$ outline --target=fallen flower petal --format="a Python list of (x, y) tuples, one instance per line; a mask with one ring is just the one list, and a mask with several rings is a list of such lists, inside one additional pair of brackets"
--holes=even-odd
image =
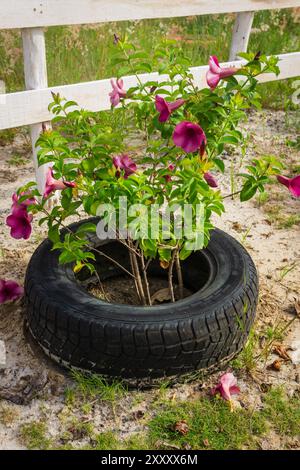
[(231, 373), (225, 373), (225, 374), (221, 376), (220, 381), (218, 385), (212, 389), (211, 393), (214, 395), (218, 393), (220, 393), (223, 399), (230, 401), (231, 399), (231, 395), (240, 393), (240, 389), (237, 385), (237, 380), (235, 376)]
[(178, 124), (177, 124), (173, 133), (173, 140), (176, 146), (180, 147), (187, 153), (196, 151), (203, 147), (203, 145), (206, 141), (206, 137), (204, 132), (202, 128), (197, 124), (188, 121), (184, 121)]
[(120, 99), (125, 97), (126, 95), (126, 90), (122, 87), (124, 86), (123, 81), (122, 79), (117, 79), (115, 82), (112, 78), (110, 81), (111, 82), (112, 90), (109, 94), (110, 98), (111, 105), (114, 107), (118, 105), (120, 103)]
[(53, 176), (53, 169), (50, 167), (47, 172), (45, 188), (44, 192), (43, 197), (46, 198), (53, 192), (57, 190), (62, 190), (67, 188), (68, 187), (74, 187), (77, 185), (73, 182), (69, 182), (60, 180), (56, 180)]
[(238, 69), (235, 67), (227, 67), (221, 68), (219, 64), (218, 60), (216, 56), (210, 56), (209, 61), (209, 70), (207, 71), (206, 78), (208, 86), (212, 89), (215, 89), (222, 78), (225, 78), (230, 76), (237, 72)]
[(8, 280), (0, 279), (0, 304), (4, 303), (8, 301), (12, 301), (17, 299), (23, 295), (24, 291), (23, 287), (18, 284), (17, 282), (10, 280)]
[(173, 111), (177, 109), (184, 104), (185, 100), (181, 99), (179, 99), (173, 102), (168, 102), (163, 98), (158, 95), (156, 95), (155, 100), (155, 106), (157, 110), (160, 114), (159, 115), (159, 122), (163, 122), (167, 121)]
[(292, 178), (289, 178), (281, 175), (277, 175), (277, 180), (282, 184), (286, 186), (294, 197), (300, 197), (300, 175), (298, 175)]

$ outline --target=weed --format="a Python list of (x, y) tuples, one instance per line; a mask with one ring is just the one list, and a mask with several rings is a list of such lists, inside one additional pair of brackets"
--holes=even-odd
[(118, 380), (116, 380), (109, 382), (103, 377), (99, 375), (87, 373), (83, 373), (74, 369), (75, 370), (71, 370), (71, 374), (76, 383), (78, 391), (86, 398), (98, 398), (102, 400), (107, 402), (114, 403), (123, 396), (124, 396), (126, 392), (126, 388), (122, 382)]
[(297, 263), (295, 262), (291, 264), (293, 265), (287, 265), (282, 268), (279, 275), (281, 281), (282, 280), (283, 280), (286, 275), (297, 267)]
[(253, 371), (257, 365), (257, 358), (256, 358), (258, 343), (258, 335), (252, 327), (249, 334), (248, 339), (243, 349), (237, 357), (231, 361), (232, 367), (236, 369), (245, 369), (249, 372)]
[(72, 407), (75, 405), (76, 401), (76, 394), (73, 388), (67, 387), (64, 392), (65, 397), (65, 401), (66, 405)]

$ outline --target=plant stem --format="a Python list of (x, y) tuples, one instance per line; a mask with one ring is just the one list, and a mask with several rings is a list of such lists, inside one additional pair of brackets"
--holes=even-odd
[(179, 253), (177, 250), (176, 255), (176, 266), (177, 274), (179, 289), (179, 296), (181, 300), (183, 297), (183, 282), (181, 266), (180, 262)]
[(97, 271), (98, 270), (95, 270), (95, 274), (97, 278), (102, 294), (104, 298), (108, 303), (109, 301), (109, 300), (106, 294), (102, 283), (99, 275)]
[(141, 262), (143, 275), (145, 287), (146, 287), (146, 291), (148, 302), (148, 303), (151, 307), (152, 304), (150, 292), (149, 284), (148, 280), (147, 271), (145, 264), (144, 256), (142, 252), (141, 253)]
[[(134, 251), (130, 251), (130, 257), (132, 265), (132, 267), (136, 283), (137, 292), (138, 292), (141, 302), (145, 305), (147, 304), (144, 292), (144, 290), (140, 274), (139, 267), (136, 254)], [(129, 243), (132, 248), (132, 242), (128, 240)]]
[(135, 286), (140, 302), (142, 302), (141, 296), (140, 294), (139, 287), (137, 282), (137, 278), (135, 274), (135, 268), (133, 260), (133, 255), (131, 251), (129, 251), (130, 260), (132, 272), (132, 275), (134, 279)]
[(168, 274), (168, 280), (169, 290), (172, 302), (175, 302), (174, 290), (173, 285), (173, 269), (176, 253), (175, 249), (172, 254), (172, 256), (169, 267)]

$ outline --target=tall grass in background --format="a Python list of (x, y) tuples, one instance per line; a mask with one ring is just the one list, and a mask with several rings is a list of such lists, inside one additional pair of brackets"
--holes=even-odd
[[(110, 58), (113, 47), (113, 33), (118, 33), (121, 37), (125, 34), (135, 43), (140, 44), (145, 50), (150, 52), (155, 44), (159, 42), (162, 37), (172, 38), (178, 40), (178, 44), (193, 61), (194, 65), (206, 64), (211, 53), (215, 54), (222, 62), (228, 59), (233, 23), (235, 15), (231, 14), (170, 19), (149, 20), (80, 26), (62, 27), (51, 27), (47, 29), (46, 36), (49, 86), (52, 86), (99, 79), (109, 77), (115, 74), (116, 69), (110, 65)], [(286, 10), (265, 11), (256, 13), (249, 45), (249, 50), (270, 54), (275, 54), (300, 50), (300, 30), (299, 25), (300, 9)], [(0, 78), (6, 82), (7, 91), (11, 92), (25, 89), (20, 31), (0, 31)], [(287, 109), (292, 106), (290, 98), (293, 91), (291, 83), (294, 79), (282, 81), (261, 85), (264, 106), (279, 109)]]

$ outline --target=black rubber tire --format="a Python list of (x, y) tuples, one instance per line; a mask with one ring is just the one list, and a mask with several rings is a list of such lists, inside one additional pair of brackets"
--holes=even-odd
[[(258, 280), (255, 265), (246, 250), (232, 237), (217, 228), (212, 233), (208, 248), (191, 255), (183, 264), (184, 283), (196, 293), (178, 302), (150, 307), (110, 304), (92, 296), (76, 278), (70, 265), (58, 265), (58, 251), (51, 251), (51, 242), (47, 239), (37, 248), (28, 266), (25, 283), (25, 294), (26, 316), (30, 332), (46, 353), (60, 364), (111, 376), (150, 379), (165, 376), (176, 376), (200, 369), (215, 369), (234, 357), (243, 347), (254, 319), (258, 295)], [(101, 248), (123, 261), (127, 255), (122, 250), (122, 245), (114, 241)], [(102, 257), (100, 261), (101, 275), (107, 278), (121, 274)], [(80, 224), (71, 224), (71, 230), (77, 229)]]

